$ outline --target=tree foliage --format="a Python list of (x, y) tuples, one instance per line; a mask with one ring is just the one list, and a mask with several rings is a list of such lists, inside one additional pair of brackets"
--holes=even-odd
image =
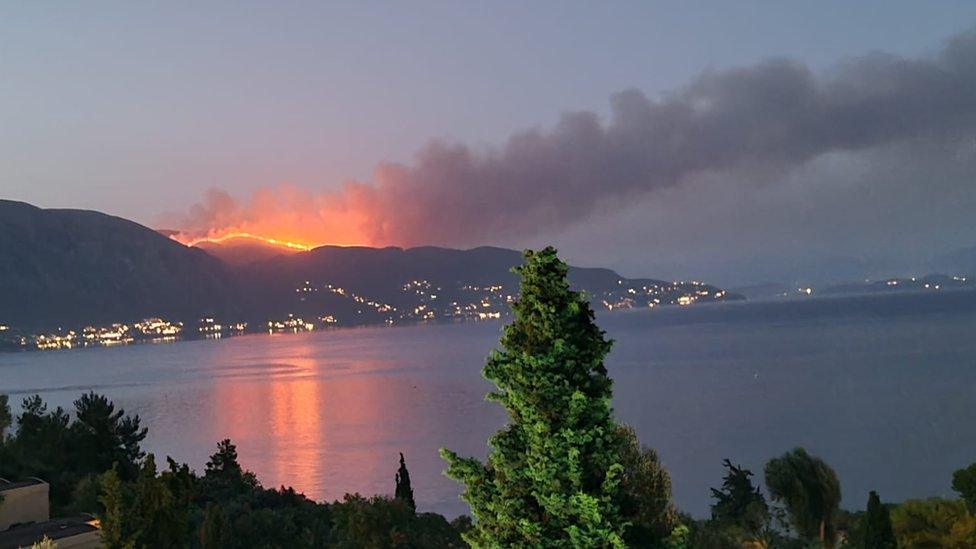
[(123, 481), (133, 480), (138, 473), (143, 455), (140, 445), (146, 435), (138, 416), (128, 416), (104, 397), (88, 392), (75, 401), (75, 420), (61, 407), (50, 410), (40, 397), (36, 395), (23, 399), (20, 413), (16, 418), (17, 430), (5, 439), (0, 438), (0, 477), (15, 478), (31, 476), (43, 478), (49, 482), (52, 512), (56, 514), (72, 511), (71, 504), (77, 486), (86, 478), (90, 480), (115, 466)]
[(875, 491), (870, 491), (866, 512), (863, 518), (863, 524), (861, 536), (862, 540), (862, 548), (867, 549), (895, 549), (897, 545), (892, 527), (890, 515), (888, 508), (882, 504), (878, 495)]
[(743, 533), (752, 538), (758, 537), (768, 525), (770, 516), (768, 506), (758, 487), (754, 486), (751, 479), (753, 473), (749, 470), (733, 464), (729, 459), (724, 459), (723, 464), (727, 471), (720, 489), (711, 488), (712, 497), (717, 501), (711, 506), (711, 517), (718, 523), (740, 529)]
[(400, 456), (399, 468), (395, 476), (395, 490), (394, 497), (404, 502), (412, 510), (416, 509), (412, 487), (411, 486), (409, 472), (405, 464), (404, 456), (401, 451)]
[(35, 475), (51, 482), (52, 512), (56, 517), (82, 512), (97, 514), (101, 521), (103, 542), (107, 548), (182, 547), (258, 548), (385, 547), (463, 547), (460, 532), (471, 525), (462, 519), (450, 524), (444, 517), (431, 513), (416, 514), (402, 499), (352, 497), (352, 501), (318, 503), (290, 488), (266, 489), (239, 462), (236, 446), (228, 439), (220, 442), (201, 475), (168, 457), (166, 467), (158, 471), (155, 456), (144, 454), (139, 445), (146, 433), (136, 417), (130, 418), (104, 397), (90, 393), (77, 399), (75, 421), (61, 408), (50, 411), (38, 395), (25, 399), (11, 436), (0, 438), (0, 477), (15, 478)]
[(952, 489), (958, 493), (968, 504), (971, 511), (976, 512), (976, 462), (967, 467), (954, 472), (952, 478)]
[(611, 413), (611, 382), (603, 362), (612, 345), (595, 323), (593, 313), (582, 294), (570, 290), (566, 277), (568, 268), (551, 247), (538, 252), (525, 251), (525, 264), (515, 269), (521, 278), (520, 298), (513, 303), (514, 321), (505, 328), (500, 350), (492, 352), (482, 373), (498, 387), (488, 398), (501, 404), (509, 414), (508, 425), (489, 439), (490, 450), (487, 464), (443, 449), (441, 454), (448, 463), (447, 475), (464, 484), (463, 498), (468, 502), (476, 521), (466, 538), (472, 545), (489, 547), (566, 547), (623, 546), (627, 524), (621, 512), (623, 466), (618, 455), (622, 437)]
[(127, 501), (124, 486), (117, 472), (113, 469), (104, 474), (102, 478), (102, 495), (100, 499), (103, 509), (100, 517), (102, 542), (107, 549), (117, 549), (135, 547), (132, 538), (134, 533), (128, 530), (129, 524), (126, 519), (127, 509), (131, 507), (131, 503)]
[(802, 537), (808, 539), (817, 539), (829, 546), (833, 544), (836, 533), (836, 518), (841, 497), (840, 484), (835, 472), (822, 460), (808, 454), (803, 448), (798, 448), (770, 461), (765, 466), (765, 482), (770, 495), (773, 500), (784, 504), (790, 520), (791, 527)]
[(0, 441), (3, 441), (6, 435), (7, 429), (11, 426), (12, 420), (11, 411), (9, 405), (9, 399), (8, 395), (0, 394)]
[(126, 480), (135, 478), (139, 470), (139, 461), (144, 455), (140, 446), (147, 434), (147, 429), (140, 427), (140, 416), (127, 416), (122, 409), (116, 410), (114, 404), (106, 397), (89, 391), (74, 402), (76, 419), (71, 426), (72, 443), (81, 461), (81, 468), (87, 472), (95, 472), (104, 471), (117, 465), (120, 476)]
[(621, 514), (630, 525), (625, 533), (625, 542), (632, 547), (659, 547), (667, 545), (675, 529), (680, 526), (671, 497), (671, 481), (669, 473), (661, 464), (657, 454), (653, 449), (641, 445), (633, 428), (629, 426), (619, 425), (619, 431), (623, 442), (620, 449), (620, 462), (623, 467), (621, 478), (621, 485), (623, 492), (623, 502), (621, 506)]
[(342, 547), (373, 547), (377, 548), (410, 547), (445, 547), (466, 547), (460, 535), (442, 516), (431, 513), (416, 514), (402, 499), (377, 496), (366, 498), (357, 494), (345, 496), (344, 500), (333, 504), (333, 509), (336, 545)]
[(891, 513), (892, 524), (899, 547), (906, 549), (923, 548), (934, 548), (959, 549), (976, 547), (976, 519), (963, 501), (931, 498), (924, 500), (907, 500), (895, 507)]
[(200, 529), (200, 544), (203, 549), (221, 549), (230, 545), (233, 537), (228, 520), (220, 505), (216, 503), (207, 504), (204, 513), (204, 519)]
[(149, 454), (142, 465), (136, 480), (130, 483), (123, 483), (115, 468), (103, 475), (102, 484), (103, 489), (102, 502), (105, 509), (100, 518), (103, 530), (103, 541), (108, 549), (118, 549), (132, 547), (176, 548), (186, 546), (190, 508), (187, 503), (176, 498), (163, 478), (157, 475), (154, 456)]

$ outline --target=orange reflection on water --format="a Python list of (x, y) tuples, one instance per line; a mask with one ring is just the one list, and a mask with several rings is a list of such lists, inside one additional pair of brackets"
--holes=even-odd
[(278, 478), (306, 478), (319, 476), (319, 467), (323, 460), (319, 459), (320, 419), (320, 405), (318, 387), (315, 377), (315, 363), (310, 359), (294, 359), (290, 361), (296, 370), (286, 377), (274, 376), (270, 384), (269, 397), (270, 437), (274, 442), (274, 454), (270, 462), (273, 467), (273, 477)]
[[(273, 488), (281, 484), (298, 484), (294, 479), (320, 479), (322, 475), (324, 449), (321, 445), (321, 401), (315, 363), (313, 359), (296, 356), (265, 363), (257, 356), (255, 364), (242, 364), (215, 377), (213, 391), (216, 414), (214, 424), (220, 436), (230, 438), (237, 446), (242, 465), (256, 472), (263, 484)], [(295, 349), (297, 355), (310, 351), (300, 347)]]
[[(416, 416), (416, 406), (424, 400), (412, 389), (415, 385), (396, 375), (385, 375), (386, 362), (372, 360), (336, 362), (327, 357), (315, 359), (315, 348), (297, 342), (314, 334), (282, 336), (281, 345), (268, 345), (265, 356), (238, 357), (239, 365), (216, 377), (213, 388), (216, 431), (236, 443), (242, 466), (255, 472), (265, 487), (291, 486), (315, 499), (336, 499), (348, 492), (391, 494), (399, 450), (410, 453), (411, 431), (428, 422)], [(425, 450), (434, 467), (440, 467), (435, 446)]]

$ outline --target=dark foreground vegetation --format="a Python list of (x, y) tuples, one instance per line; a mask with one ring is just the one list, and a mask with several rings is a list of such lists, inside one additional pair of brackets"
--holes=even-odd
[(12, 417), (6, 397), (0, 396), (0, 477), (12, 479), (33, 475), (49, 481), (52, 515), (90, 513), (100, 517), (103, 540), (107, 548), (176, 547), (515, 547), (788, 548), (833, 547), (878, 548), (976, 547), (976, 463), (955, 473), (951, 484), (961, 499), (926, 499), (886, 505), (875, 492), (847, 498), (866, 501), (862, 511), (841, 510), (841, 485), (829, 464), (799, 448), (767, 461), (760, 479), (750, 470), (726, 459), (724, 479), (716, 479), (710, 517), (702, 520), (679, 513), (671, 502), (671, 479), (652, 449), (641, 446), (633, 429), (616, 422), (611, 409), (612, 385), (602, 362), (612, 346), (594, 322), (591, 307), (566, 284), (566, 267), (551, 249), (526, 254), (526, 264), (518, 270), (522, 280), (521, 298), (514, 305), (514, 321), (505, 330), (500, 349), (490, 355), (484, 373), (498, 388), (489, 397), (508, 410), (509, 423), (489, 440), (489, 459), (485, 463), (444, 450), (448, 475), (462, 483), (473, 516), (450, 521), (437, 514), (416, 512), (408, 468), (402, 454), (391, 485), (392, 497), (351, 495), (332, 503), (315, 502), (289, 488), (267, 489), (238, 462), (235, 445), (222, 440), (201, 474), (167, 457), (164, 465), (140, 448), (147, 434), (138, 417), (128, 416), (104, 397), (90, 392), (78, 398), (73, 415), (59, 408), (50, 411), (38, 396), (25, 399), (18, 417)]

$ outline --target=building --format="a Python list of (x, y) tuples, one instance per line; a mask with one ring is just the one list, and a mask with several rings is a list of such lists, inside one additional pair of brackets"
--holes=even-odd
[(39, 479), (29, 479), (18, 482), (11, 482), (0, 478), (0, 496), (2, 500), (0, 504), (0, 532), (5, 531), (16, 525), (43, 522), (49, 520), (49, 485)]
[(33, 478), (16, 482), (0, 479), (0, 549), (15, 549), (21, 547), (29, 547), (46, 537), (56, 542), (59, 549), (92, 549), (102, 547), (100, 533), (96, 521), (90, 517), (82, 517), (50, 519), (49, 494), (49, 484), (39, 479)]

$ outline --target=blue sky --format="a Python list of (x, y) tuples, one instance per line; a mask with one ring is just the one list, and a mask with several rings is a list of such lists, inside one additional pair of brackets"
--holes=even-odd
[[(774, 56), (797, 60), (820, 72), (851, 56), (877, 51), (912, 57), (937, 51), (948, 37), (976, 24), (976, 2), (412, 2), (234, 2), (13, 2), (0, 5), (0, 195), (43, 206), (92, 208), (154, 224), (165, 211), (183, 211), (213, 185), (242, 198), (260, 186), (286, 182), (314, 189), (332, 189), (348, 178), (368, 180), (379, 161), (408, 162), (430, 137), (462, 142), (476, 148), (500, 144), (515, 131), (550, 127), (565, 110), (587, 110), (608, 117), (611, 94), (636, 87), (652, 98), (683, 87), (703, 71), (746, 65)], [(580, 254), (584, 259), (614, 263), (616, 256)], [(645, 265), (617, 259), (615, 263), (636, 269)]]

